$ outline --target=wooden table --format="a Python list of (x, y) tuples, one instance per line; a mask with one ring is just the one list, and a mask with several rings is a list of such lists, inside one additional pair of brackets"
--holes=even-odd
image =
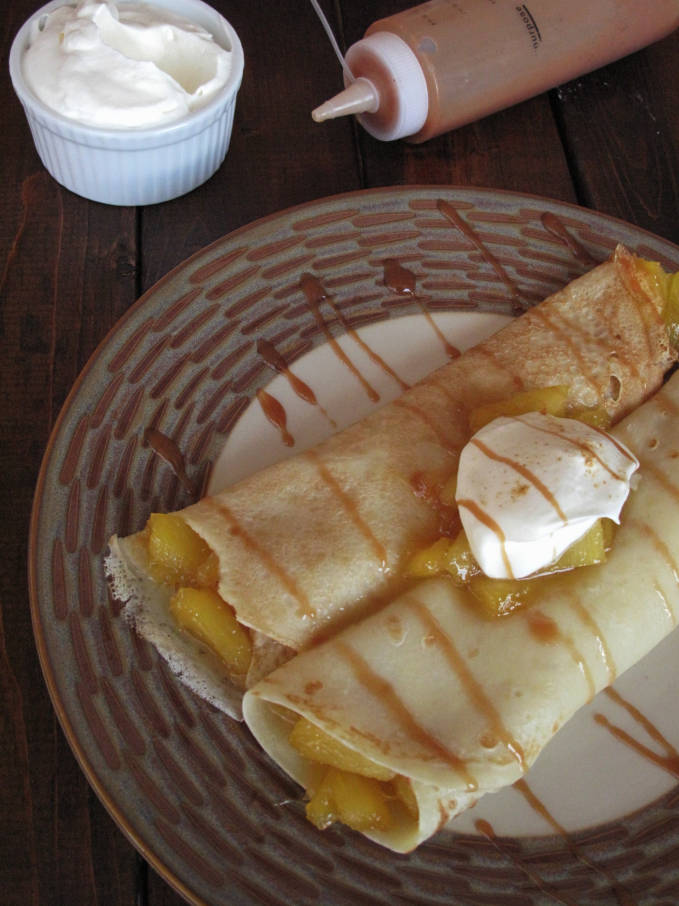
[[(208, 183), (185, 197), (144, 209), (107, 207), (87, 201), (60, 187), (42, 168), (6, 71), (2, 83), (0, 264), (1, 514), (4, 541), (0, 572), (0, 688), (2, 692), (0, 754), (0, 897), (5, 904), (177, 904), (184, 901), (146, 865), (118, 829), (87, 784), (61, 732), (44, 685), (32, 635), (26, 576), (26, 547), (33, 488), (50, 431), (69, 389), (98, 343), (135, 300), (171, 268), (213, 240), (263, 215), (323, 196), (366, 187), (428, 183), (505, 188), (576, 203), (614, 215), (679, 244), (679, 34), (572, 83), (421, 146), (377, 142), (348, 120), (317, 126), (308, 112), (339, 87), (338, 65), (309, 4), (295, 0), (216, 0), (241, 37), (247, 59), (231, 148), (223, 166)], [(370, 20), (407, 5), (401, 0), (376, 0), (369, 9), (355, 0), (337, 0), (334, 23), (346, 43), (358, 39)], [(13, 0), (2, 12), (3, 60), (19, 27), (36, 7), (30, 0)]]

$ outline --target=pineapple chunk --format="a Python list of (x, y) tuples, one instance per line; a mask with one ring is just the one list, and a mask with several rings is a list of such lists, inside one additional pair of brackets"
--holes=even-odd
[(252, 655), (252, 645), (249, 633), (237, 620), (233, 610), (213, 589), (203, 588), (181, 587), (171, 599), (170, 610), (177, 624), (213, 651), (225, 664), (230, 673), (241, 676), (247, 673)]
[(481, 571), (472, 553), (464, 531), (460, 531), (454, 539), (440, 538), (430, 546), (416, 553), (411, 559), (406, 571), (409, 576), (419, 578), (445, 573), (449, 573), (457, 584), (466, 584), (472, 576)]
[(606, 519), (599, 519), (582, 537), (567, 549), (555, 563), (543, 569), (539, 575), (520, 580), (508, 579), (496, 579), (483, 575), (473, 555), (464, 531), (460, 532), (455, 539), (441, 538), (412, 557), (407, 569), (407, 575), (417, 579), (448, 572), (456, 584), (466, 586), (481, 607), (481, 612), (488, 617), (504, 616), (529, 603), (539, 591), (542, 579), (550, 574), (598, 564), (604, 561), (613, 541), (614, 523)]
[(568, 387), (563, 385), (558, 385), (549, 387), (525, 391), (516, 393), (505, 399), (477, 407), (470, 412), (469, 421), (471, 432), (475, 433), (486, 424), (501, 416), (514, 416), (524, 414), (528, 412), (537, 411), (560, 417), (566, 416), (568, 409)]
[(480, 574), (472, 577), (469, 583), (469, 590), (481, 607), (482, 614), (487, 617), (506, 616), (519, 608), (530, 604), (544, 587), (544, 583), (554, 574), (600, 563), (606, 559), (606, 554), (611, 545), (614, 523), (607, 519), (599, 519), (586, 533), (565, 551), (557, 561), (543, 569), (539, 575), (520, 580), (508, 579), (496, 579)]
[(635, 261), (646, 273), (648, 277), (650, 277), (656, 291), (667, 299), (668, 295), (668, 284), (673, 275), (668, 274), (660, 264), (656, 261), (639, 258)]
[(668, 329), (670, 342), (674, 348), (679, 347), (679, 273), (667, 273), (659, 262), (637, 258), (637, 262), (651, 278), (656, 290), (664, 297), (665, 301), (663, 316)]
[(454, 540), (449, 543), (446, 568), (457, 584), (466, 584), (474, 576), (480, 573), (480, 568), (470, 548), (465, 532), (461, 530)]
[(602, 524), (603, 538), (604, 550), (606, 554), (611, 551), (614, 541), (618, 525), (612, 519), (606, 518), (602, 518), (601, 522)]
[(324, 829), (338, 820), (356, 831), (386, 830), (390, 827), (392, 820), (387, 793), (384, 786), (378, 780), (344, 771), (330, 766), (325, 773), (317, 789), (312, 796), (306, 806), (306, 816), (318, 829)]
[(442, 537), (427, 547), (418, 551), (412, 556), (406, 567), (406, 575), (415, 578), (423, 578), (445, 572), (448, 552), (451, 541), (446, 537)]
[(603, 406), (599, 405), (589, 408), (577, 408), (572, 410), (567, 413), (567, 417), (575, 419), (585, 424), (605, 430), (611, 427), (612, 419), (610, 415)]
[(671, 344), (675, 348), (679, 348), (679, 272), (668, 276), (665, 308), (664, 306), (663, 316), (668, 328), (669, 336)]
[(483, 616), (490, 618), (505, 617), (517, 609), (525, 606), (529, 603), (534, 587), (535, 580), (494, 579), (483, 574), (479, 574), (471, 579), (468, 587)]
[(586, 409), (572, 407), (568, 400), (568, 387), (561, 385), (520, 392), (502, 400), (479, 407), (471, 411), (469, 419), (470, 428), (473, 434), (494, 419), (501, 416), (510, 417), (536, 411), (559, 417), (575, 418), (587, 424), (604, 429), (610, 427), (611, 418), (603, 406), (597, 406)]
[(552, 566), (547, 568), (546, 572), (555, 572), (573, 569), (597, 564), (603, 562), (606, 558), (606, 551), (610, 547), (609, 536), (609, 529), (605, 528), (604, 523), (614, 524), (611, 520), (603, 519), (598, 519), (594, 525), (579, 539), (570, 546)]
[(395, 772), (384, 766), (376, 763), (360, 753), (350, 748), (334, 738), (305, 718), (299, 718), (289, 736), (290, 743), (304, 758), (349, 772), (384, 781), (389, 781), (395, 777)]
[(218, 560), (205, 541), (178, 515), (154, 513), (150, 515), (147, 526), (149, 566), (152, 574), (156, 580), (168, 585), (197, 586), (215, 586), (218, 578)]

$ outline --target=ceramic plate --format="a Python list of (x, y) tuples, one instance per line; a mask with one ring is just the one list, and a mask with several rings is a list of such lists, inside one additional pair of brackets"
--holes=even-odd
[[(535, 802), (513, 789), (487, 799), (409, 856), (395, 856), (341, 826), (319, 834), (304, 818), (299, 791), (260, 751), (245, 728), (198, 700), (176, 681), (151, 649), (129, 630), (107, 593), (101, 564), (108, 536), (140, 529), (150, 511), (182, 508), (203, 488), (222, 486), (280, 457), (297, 452), (401, 392), (392, 371), (409, 383), (446, 360), (453, 347), (464, 348), (609, 255), (617, 242), (679, 271), (679, 247), (622, 222), (560, 202), (488, 190), (432, 186), (379, 189), (339, 196), (291, 209), (242, 228), (191, 257), (143, 296), (99, 347), (65, 403), (46, 452), (35, 496), (29, 555), (31, 602), (36, 639), (47, 684), (65, 733), (91, 784), (124, 831), (161, 874), (190, 901), (213, 904), (397, 904), (668, 904), (675, 903), (679, 880), (679, 789), (670, 756), (679, 746), (679, 725), (676, 633), (616, 684), (616, 695), (601, 694), (563, 729), (528, 775)], [(186, 474), (153, 451), (148, 428), (170, 438), (181, 452)], [(302, 275), (310, 275), (326, 296), (317, 309), (307, 303)], [(476, 828), (491, 826), (496, 835), (483, 836)]]

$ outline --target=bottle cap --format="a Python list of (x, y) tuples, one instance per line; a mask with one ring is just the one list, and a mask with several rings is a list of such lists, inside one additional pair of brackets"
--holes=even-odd
[(318, 122), (349, 114), (359, 114), (359, 122), (370, 134), (381, 140), (392, 140), (414, 135), (424, 126), (428, 113), (428, 91), (425, 77), (416, 55), (401, 38), (390, 32), (377, 31), (368, 35), (350, 47), (345, 56), (349, 71), (360, 72), (362, 58), (370, 58), (370, 79), (360, 76), (347, 84), (345, 90), (313, 111), (312, 116)]
[(376, 112), (379, 106), (379, 96), (377, 90), (372, 82), (364, 77), (360, 77), (351, 83), (341, 92), (312, 111), (312, 118), (319, 123), (329, 119), (351, 114), (357, 114), (367, 112)]

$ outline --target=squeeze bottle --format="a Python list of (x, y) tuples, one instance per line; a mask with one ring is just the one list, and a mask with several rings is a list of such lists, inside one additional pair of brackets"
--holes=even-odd
[(352, 45), (345, 54), (344, 90), (314, 110), (312, 116), (318, 122), (349, 114), (358, 114), (360, 124), (375, 137), (384, 141), (402, 138), (418, 143), (522, 101), (617, 59), (666, 36), (679, 25), (679, 0), (540, 0), (518, 3), (513, 0), (432, 0), (377, 21), (368, 28), (364, 38)]

